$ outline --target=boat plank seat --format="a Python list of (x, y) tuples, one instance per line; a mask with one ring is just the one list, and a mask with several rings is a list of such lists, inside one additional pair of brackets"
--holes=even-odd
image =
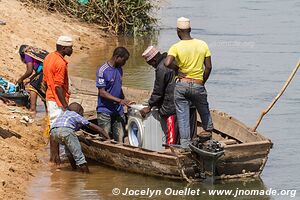
[(222, 144), (227, 145), (237, 144), (237, 141), (233, 139), (225, 139), (227, 140), (222, 140), (218, 141)]

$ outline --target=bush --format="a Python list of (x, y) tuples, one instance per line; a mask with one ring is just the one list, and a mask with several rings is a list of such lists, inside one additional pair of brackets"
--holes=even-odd
[(155, 17), (151, 16), (151, 12), (157, 9), (157, 2), (154, 0), (49, 0), (24, 0), (34, 4), (39, 7), (53, 11), (61, 12), (70, 16), (79, 18), (87, 22), (97, 24), (99, 28), (117, 35), (123, 34), (138, 35), (142, 35), (153, 31), (153, 28), (157, 21)]

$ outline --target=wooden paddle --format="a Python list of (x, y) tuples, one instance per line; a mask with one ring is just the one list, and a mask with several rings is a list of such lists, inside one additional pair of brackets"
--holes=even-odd
[(262, 120), (262, 119), (271, 109), (277, 101), (282, 95), (290, 83), (297, 71), (300, 66), (300, 60), (299, 60), (296, 66), (291, 74), (285, 83), (285, 84), (279, 93), (275, 98), (272, 103), (271, 103), (267, 109), (262, 111), (260, 116), (255, 126), (255, 127), (251, 130), (255, 132), (257, 128)]

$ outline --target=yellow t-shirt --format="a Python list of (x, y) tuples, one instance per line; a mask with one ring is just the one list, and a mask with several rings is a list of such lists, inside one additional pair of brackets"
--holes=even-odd
[(192, 39), (190, 40), (182, 40), (175, 44), (171, 46), (171, 47), (168, 52), (168, 55), (174, 56), (178, 66), (181, 72), (182, 72), (187, 75), (185, 76), (188, 78), (198, 79), (203, 80), (204, 69), (203, 68), (204, 59), (207, 57), (211, 56), (211, 54), (207, 44), (204, 41), (196, 39)]

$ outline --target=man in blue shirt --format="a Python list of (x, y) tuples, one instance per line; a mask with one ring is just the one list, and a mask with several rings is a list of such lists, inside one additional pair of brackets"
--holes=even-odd
[(57, 118), (53, 124), (50, 133), (54, 140), (59, 143), (65, 145), (66, 152), (71, 165), (73, 169), (79, 168), (82, 172), (89, 172), (89, 171), (85, 157), (82, 152), (80, 144), (75, 132), (79, 130), (83, 126), (87, 127), (94, 131), (99, 133), (103, 138), (109, 138), (109, 135), (101, 128), (91, 123), (86, 119), (82, 117), (84, 111), (81, 105), (77, 103), (71, 103), (66, 111), (61, 113)]
[(96, 78), (96, 86), (98, 89), (98, 100), (97, 111), (98, 125), (103, 128), (106, 132), (111, 134), (114, 140), (119, 142), (123, 142), (124, 132), (125, 119), (123, 106), (128, 105), (129, 101), (125, 99), (122, 89), (122, 74), (123, 76), (122, 66), (124, 66), (130, 55), (127, 49), (123, 47), (117, 47), (114, 51), (111, 59), (101, 65), (97, 71)]

